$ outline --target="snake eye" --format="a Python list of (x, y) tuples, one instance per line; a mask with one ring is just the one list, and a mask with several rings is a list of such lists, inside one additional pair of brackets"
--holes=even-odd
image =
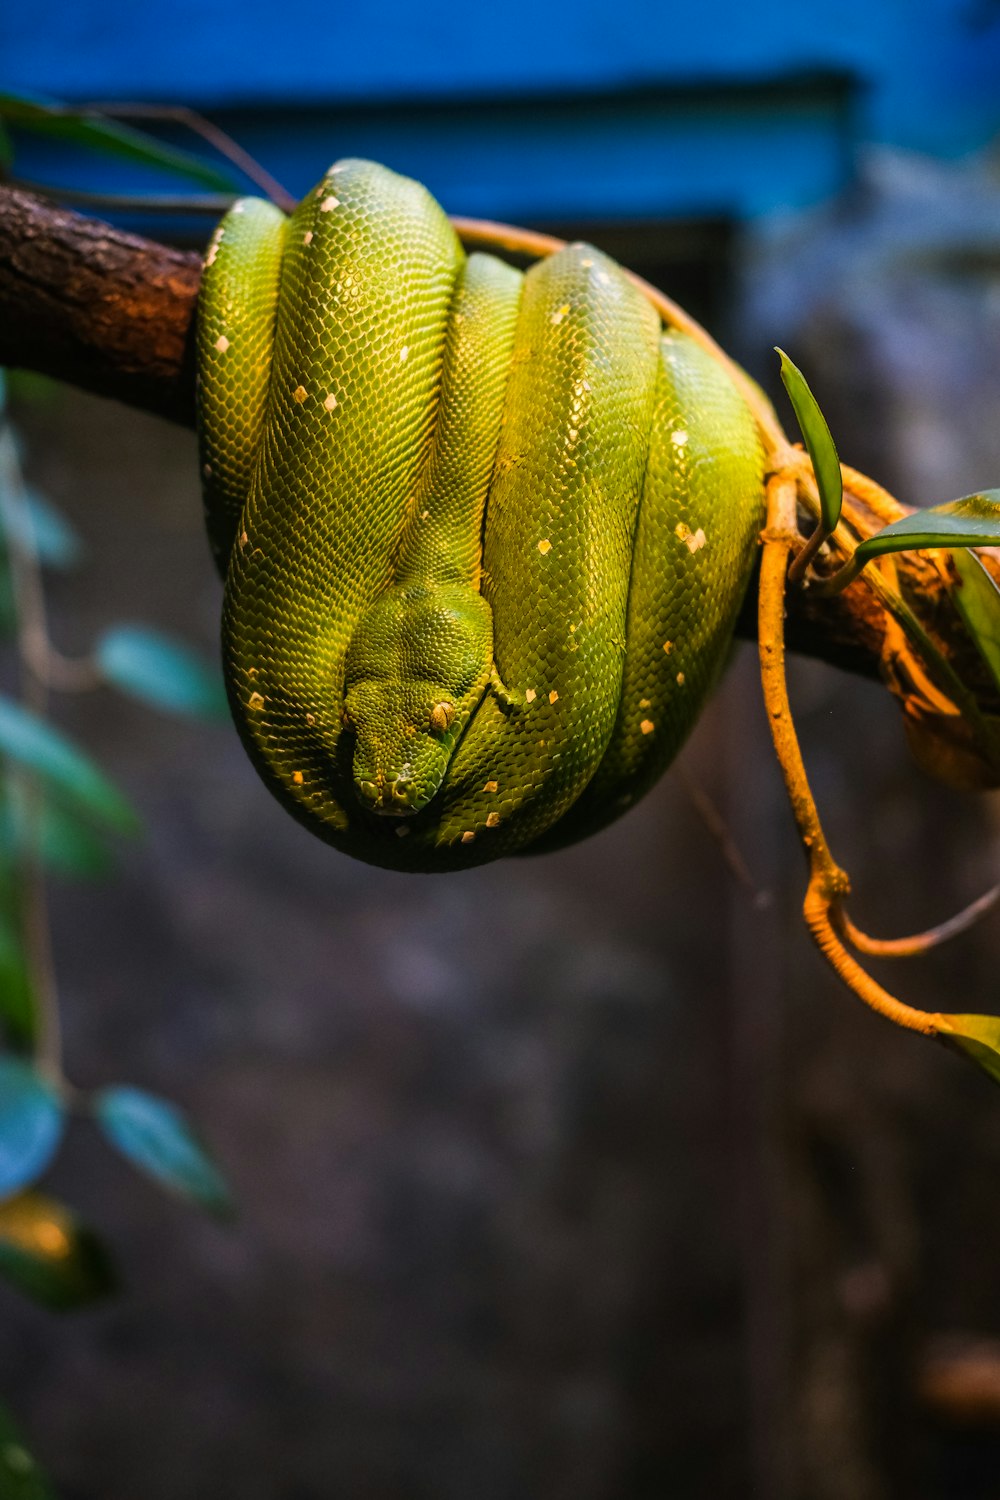
[(436, 704), (432, 707), (430, 718), (430, 727), (432, 732), (442, 733), (449, 728), (454, 718), (454, 705), (445, 701)]

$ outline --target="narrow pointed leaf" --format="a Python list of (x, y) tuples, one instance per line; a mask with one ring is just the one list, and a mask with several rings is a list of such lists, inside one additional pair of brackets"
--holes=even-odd
[(974, 641), (999, 691), (1000, 689), (1000, 589), (978, 557), (971, 551), (956, 551), (952, 557), (952, 563), (959, 575), (960, 583), (953, 591), (953, 597), (966, 628)]
[(812, 462), (819, 493), (822, 524), (824, 533), (832, 533), (838, 523), (842, 506), (843, 488), (839, 457), (828, 425), (815, 397), (800, 370), (781, 349), (777, 348), (781, 363), (781, 377), (790, 400)]
[(0, 93), (0, 120), (22, 129), (60, 139), (197, 181), (206, 187), (225, 192), (234, 190), (234, 180), (228, 172), (190, 153), (167, 145), (144, 132), (91, 112), (71, 108), (46, 99)]
[(862, 566), (874, 558), (891, 553), (915, 549), (988, 546), (1000, 545), (1000, 490), (986, 490), (937, 507), (921, 510), (892, 523), (861, 543), (854, 554), (852, 565)]
[(54, 1495), (38, 1465), (25, 1445), (21, 1434), (7, 1408), (0, 1405), (0, 1497), (4, 1500), (54, 1500)]
[(56, 1089), (26, 1061), (12, 1056), (1, 1056), (0, 1061), (0, 1201), (36, 1181), (47, 1169), (58, 1146), (64, 1127), (64, 1107)]
[(233, 1204), (227, 1184), (181, 1111), (167, 1101), (130, 1086), (117, 1086), (104, 1090), (96, 1096), (94, 1103), (96, 1118), (104, 1134), (115, 1148), (141, 1170), (178, 1194), (221, 1216), (231, 1215)]
[(228, 710), (221, 672), (206, 662), (189, 647), (157, 631), (141, 626), (124, 625), (113, 628), (104, 634), (95, 648), (94, 657), (98, 669), (110, 684), (151, 706), (181, 714), (214, 719), (226, 718)]
[(1000, 1017), (962, 1014), (944, 1014), (937, 1019), (939, 1038), (951, 1048), (960, 1052), (974, 1062), (996, 1082), (1000, 1085)]
[(0, 697), (0, 756), (5, 756), (35, 773), (82, 812), (120, 832), (135, 832), (139, 820), (121, 794), (94, 764), (67, 738), (49, 724), (8, 698)]
[(117, 1277), (110, 1256), (100, 1239), (61, 1203), (30, 1190), (0, 1203), (0, 1276), (33, 1300), (55, 1310), (70, 1310), (86, 1305), (111, 1294), (117, 1288)]

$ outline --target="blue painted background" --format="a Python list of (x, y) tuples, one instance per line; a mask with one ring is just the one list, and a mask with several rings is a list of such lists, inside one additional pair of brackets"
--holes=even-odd
[[(334, 155), (365, 153), (423, 178), (450, 210), (524, 220), (653, 217), (700, 212), (747, 216), (819, 200), (849, 181), (858, 142), (875, 141), (951, 157), (985, 146), (1000, 130), (1000, 4), (995, 0), (756, 0), (703, 0), (697, 9), (653, 0), (515, 0), (505, 6), (384, 0), (354, 4), (241, 0), (140, 7), (134, 0), (95, 0), (34, 6), (9, 0), (0, 11), (0, 85), (73, 100), (136, 99), (192, 103), (226, 123), (293, 191), (304, 190)], [(106, 184), (111, 167), (58, 161), (60, 181)], [(52, 166), (52, 153), (36, 152), (38, 169)]]

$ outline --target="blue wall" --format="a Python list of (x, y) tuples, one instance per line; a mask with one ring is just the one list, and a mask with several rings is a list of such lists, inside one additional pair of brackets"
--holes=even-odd
[[(650, 216), (703, 211), (749, 215), (816, 201), (848, 181), (855, 143), (869, 139), (951, 157), (983, 146), (1000, 131), (1000, 4), (995, 0), (755, 0), (702, 0), (699, 9), (651, 0), (514, 0), (502, 7), (445, 0), (275, 4), (275, 0), (178, 0), (160, 8), (123, 0), (63, 0), (51, 9), (8, 0), (0, 15), (0, 85), (70, 99), (140, 99), (191, 103), (222, 118), (294, 191), (306, 188), (333, 155), (362, 152), (423, 177), (451, 210), (525, 219)], [(90, 160), (72, 174), (79, 183), (96, 181)]]

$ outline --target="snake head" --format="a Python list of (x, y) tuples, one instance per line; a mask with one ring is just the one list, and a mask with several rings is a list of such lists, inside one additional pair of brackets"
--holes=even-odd
[(487, 601), (470, 585), (393, 585), (364, 612), (351, 639), (345, 663), (344, 724), (355, 733), (353, 776), (355, 791), (361, 804), (379, 815), (397, 817), (413, 816), (428, 804), (440, 788), (457, 742), (485, 691), (492, 665), (492, 615)]

